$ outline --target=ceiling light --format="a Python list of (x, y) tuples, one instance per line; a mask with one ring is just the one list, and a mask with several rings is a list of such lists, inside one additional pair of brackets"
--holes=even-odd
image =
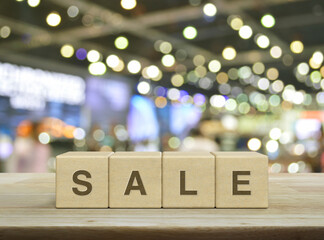
[(72, 57), (74, 53), (74, 49), (72, 45), (68, 44), (66, 44), (62, 46), (60, 52), (63, 57), (68, 58)]
[(59, 25), (61, 21), (61, 17), (57, 12), (53, 12), (49, 14), (46, 19), (47, 24), (52, 27), (55, 27)]
[(291, 42), (290, 47), (291, 51), (296, 54), (299, 54), (303, 52), (304, 46), (302, 42), (297, 40), (298, 41), (295, 41)]
[(197, 35), (197, 31), (195, 27), (191, 26), (186, 26), (188, 27), (184, 28), (183, 32), (183, 36), (187, 39), (191, 39), (190, 40), (195, 38)]
[(28, 0), (27, 2), (30, 7), (36, 7), (40, 4), (40, 0)]
[(137, 3), (136, 0), (121, 0), (120, 5), (121, 3), (122, 8), (124, 8), (126, 10), (130, 10), (136, 7)]
[(261, 19), (261, 24), (266, 28), (272, 28), (275, 24), (275, 18), (271, 15), (269, 14), (264, 15)]
[(131, 60), (128, 64), (127, 67), (128, 71), (133, 74), (135, 74), (139, 73), (139, 72), (141, 69), (141, 65), (139, 61), (135, 60)]
[(270, 45), (270, 41), (268, 37), (264, 35), (259, 35), (256, 40), (257, 45), (261, 48), (266, 48)]
[(243, 39), (248, 39), (252, 36), (253, 32), (251, 27), (247, 25), (245, 25), (241, 27), (239, 31), (239, 36)]
[(114, 43), (116, 48), (119, 49), (121, 49), (122, 50), (127, 48), (129, 43), (128, 44), (128, 40), (127, 38), (123, 36), (120, 36), (116, 38)]
[(217, 11), (217, 9), (215, 5), (211, 3), (208, 3), (204, 5), (203, 11), (206, 16), (212, 17), (216, 15)]
[(96, 50), (90, 50), (87, 54), (87, 58), (89, 62), (96, 62), (100, 60), (100, 53)]
[(233, 60), (236, 56), (236, 50), (232, 47), (228, 47), (224, 48), (224, 49), (222, 53), (223, 58), (227, 60)]
[(114, 55), (109, 55), (106, 59), (106, 61), (107, 65), (111, 68), (113, 68), (117, 66), (120, 60), (118, 56)]
[(90, 73), (90, 74), (95, 75), (101, 75), (105, 74), (107, 69), (105, 64), (101, 62), (94, 62), (96, 63), (91, 63), (88, 68), (88, 69)]

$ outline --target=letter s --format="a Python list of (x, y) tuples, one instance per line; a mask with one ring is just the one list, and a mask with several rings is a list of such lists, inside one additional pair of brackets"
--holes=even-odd
[(73, 192), (77, 195), (82, 196), (88, 195), (92, 190), (92, 186), (90, 182), (84, 181), (79, 179), (78, 177), (79, 175), (83, 175), (87, 178), (91, 178), (91, 174), (87, 171), (83, 170), (77, 170), (73, 175), (73, 182), (77, 184), (85, 186), (87, 189), (85, 191), (81, 191), (79, 190), (75, 187), (72, 188)]

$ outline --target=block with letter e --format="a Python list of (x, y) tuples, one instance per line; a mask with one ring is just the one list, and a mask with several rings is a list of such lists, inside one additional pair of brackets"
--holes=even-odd
[(214, 152), (216, 159), (216, 208), (268, 208), (268, 156), (254, 152)]
[(161, 208), (161, 152), (117, 152), (110, 158), (109, 165), (109, 208)]
[(208, 152), (163, 152), (162, 164), (163, 178), (162, 190), (163, 194), (162, 204), (163, 208), (215, 208), (215, 157)]
[(56, 161), (56, 208), (108, 208), (108, 157), (114, 153), (110, 152), (68, 152), (57, 156)]

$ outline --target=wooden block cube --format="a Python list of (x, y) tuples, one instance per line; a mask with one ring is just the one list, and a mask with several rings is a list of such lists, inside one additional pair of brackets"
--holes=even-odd
[(56, 165), (56, 208), (108, 208), (108, 157), (114, 153), (110, 152), (68, 152), (57, 156)]
[(253, 152), (215, 152), (213, 153), (216, 157), (216, 208), (268, 208), (268, 156)]
[(109, 159), (109, 208), (161, 208), (161, 152), (117, 152)]
[(162, 203), (163, 208), (215, 208), (215, 157), (211, 154), (207, 152), (163, 152), (162, 165), (163, 178), (162, 191), (163, 194)]

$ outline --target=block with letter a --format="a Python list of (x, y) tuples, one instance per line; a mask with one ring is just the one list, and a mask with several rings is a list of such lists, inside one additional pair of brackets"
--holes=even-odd
[(161, 208), (161, 152), (117, 152), (110, 157), (109, 166), (109, 208)]
[(216, 208), (268, 208), (268, 156), (253, 152), (214, 152), (216, 159)]
[(56, 208), (108, 208), (108, 157), (114, 153), (111, 152), (68, 152), (57, 156), (56, 165)]

